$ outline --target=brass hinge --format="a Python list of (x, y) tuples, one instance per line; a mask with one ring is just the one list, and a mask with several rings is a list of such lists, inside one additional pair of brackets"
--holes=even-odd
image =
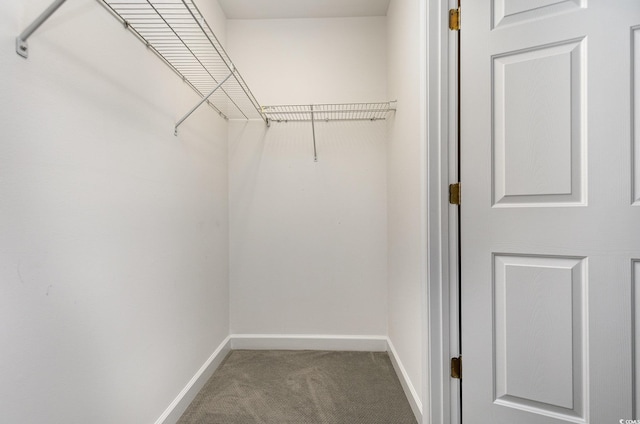
[(458, 181), (458, 183), (452, 184), (449, 185), (449, 203), (455, 205), (460, 205), (461, 203), (461, 185)]
[(461, 379), (462, 377), (462, 357), (460, 356), (458, 357), (451, 358), (451, 378), (457, 379)]
[(460, 18), (461, 12), (460, 8), (455, 8), (457, 9), (450, 9), (449, 12), (449, 28), (450, 30), (459, 31), (460, 29)]

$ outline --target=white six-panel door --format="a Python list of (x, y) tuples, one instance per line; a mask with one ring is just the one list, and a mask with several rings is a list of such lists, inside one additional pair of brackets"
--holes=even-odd
[(639, 382), (640, 348), (634, 344), (640, 337), (640, 0), (465, 0), (462, 5), (461, 56), (461, 171), (463, 422), (470, 424), (553, 424), (568, 423), (617, 424), (622, 419), (640, 419)]

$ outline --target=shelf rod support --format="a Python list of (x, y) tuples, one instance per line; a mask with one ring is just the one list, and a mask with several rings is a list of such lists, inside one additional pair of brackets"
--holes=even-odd
[(310, 106), (311, 114), (312, 131), (313, 137), (314, 158), (314, 162), (318, 162), (317, 151), (316, 143), (315, 128), (315, 121), (313, 105)]
[(66, 0), (56, 0), (33, 22), (16, 38), (16, 53), (25, 58), (28, 58), (28, 45), (27, 40), (44, 22), (48, 20)]
[(182, 118), (176, 123), (174, 133), (177, 137), (178, 133), (178, 127), (192, 114), (214, 94), (233, 74), (236, 68), (232, 67), (231, 72), (206, 96), (194, 107)]

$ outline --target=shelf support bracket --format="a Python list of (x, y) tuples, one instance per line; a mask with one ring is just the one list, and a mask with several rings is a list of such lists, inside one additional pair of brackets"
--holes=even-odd
[(178, 133), (178, 127), (192, 114), (203, 104), (208, 101), (208, 100), (221, 86), (232, 76), (236, 69), (232, 67), (231, 72), (206, 96), (193, 108), (182, 118), (176, 123), (174, 133), (177, 137)]
[(314, 158), (314, 162), (318, 162), (315, 131), (315, 117), (313, 105), (310, 105), (311, 116), (312, 130), (313, 138)]
[(48, 20), (66, 0), (56, 0), (33, 22), (16, 38), (16, 53), (25, 58), (28, 58), (28, 45), (27, 40), (44, 22)]

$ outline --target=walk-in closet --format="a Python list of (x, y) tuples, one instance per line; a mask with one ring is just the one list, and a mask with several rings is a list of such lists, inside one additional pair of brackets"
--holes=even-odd
[[(400, 398), (387, 397), (381, 411), (406, 403), (409, 422), (422, 419), (426, 382), (425, 316), (426, 182), (426, 13), (420, 0), (66, 0), (4, 0), (0, 5), (1, 73), (0, 212), (0, 421), (10, 423), (171, 424), (177, 421), (231, 351), (244, 352), (234, 360), (248, 365), (261, 363), (264, 352), (281, 352), (331, 364), (333, 352), (348, 352), (349, 372), (370, 361), (380, 373), (396, 380)], [(376, 382), (365, 375), (364, 384), (345, 383), (348, 390)], [(303, 373), (301, 382), (323, 380)]]

